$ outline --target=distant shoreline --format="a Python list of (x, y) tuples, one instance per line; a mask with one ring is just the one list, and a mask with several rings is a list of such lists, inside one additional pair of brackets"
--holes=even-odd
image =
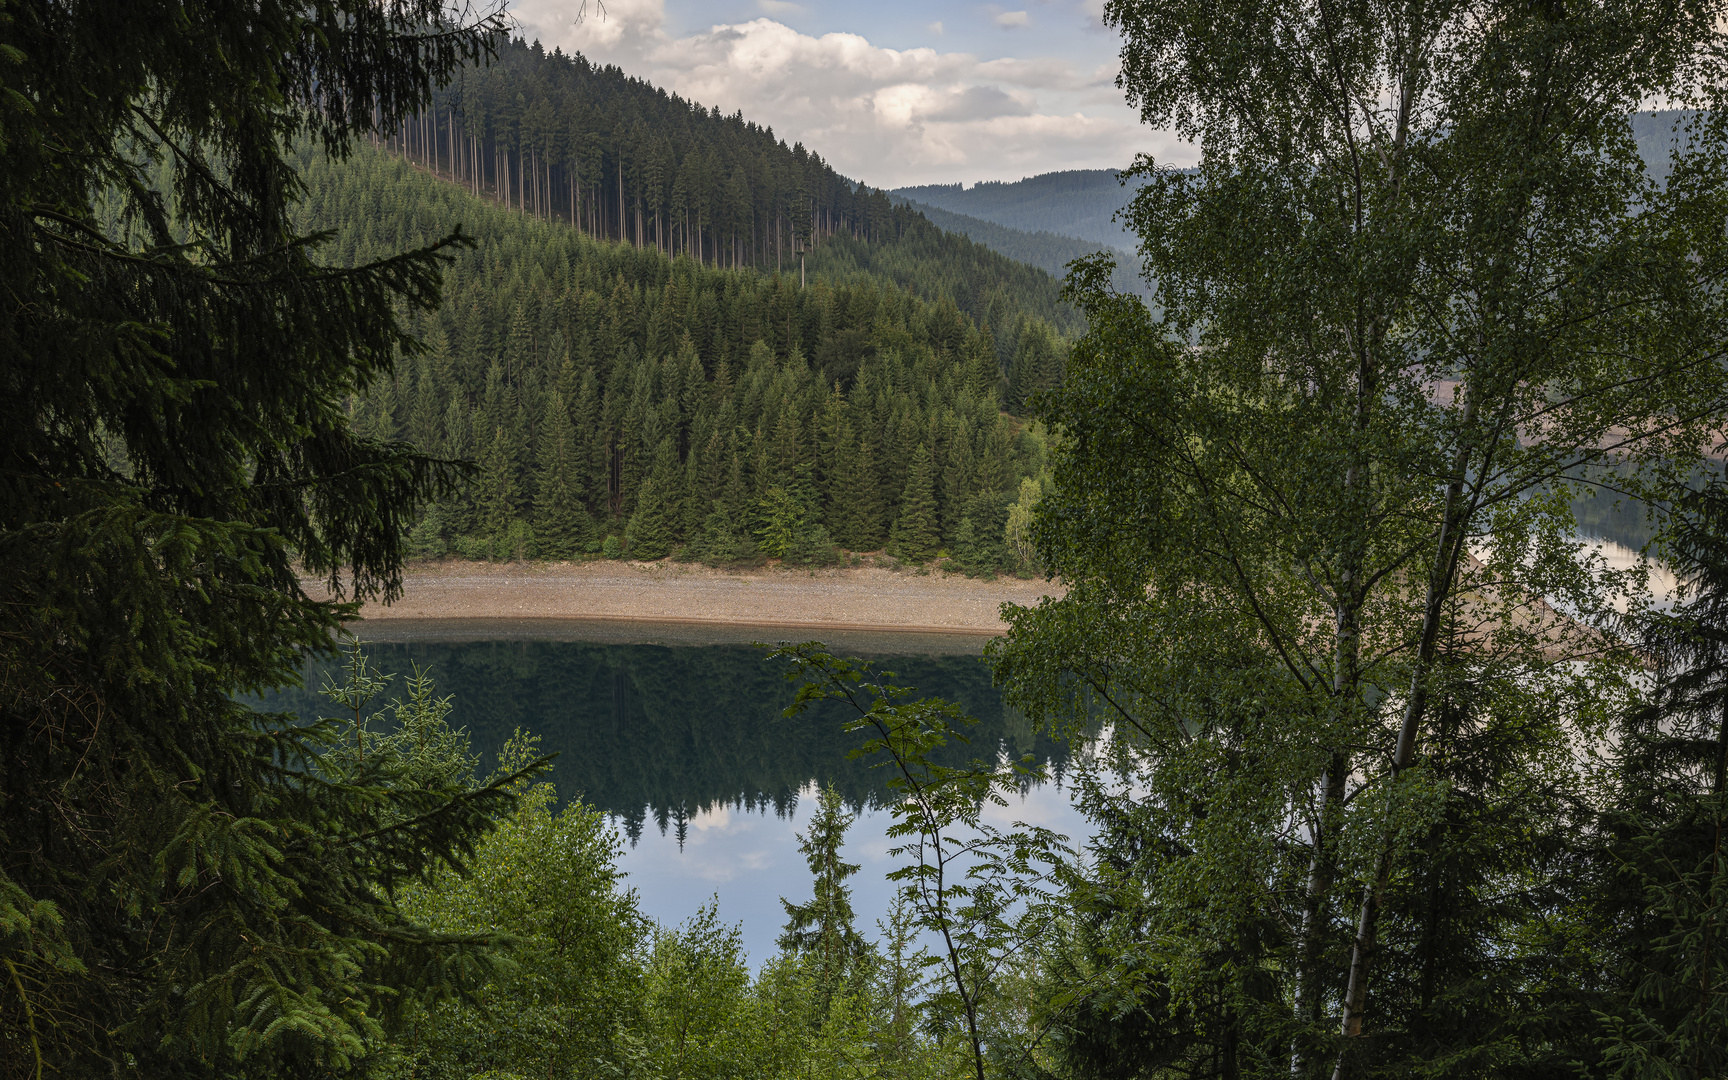
[(991, 637), (1007, 632), (998, 612), (1003, 602), (1032, 607), (1045, 596), (1060, 597), (1065, 591), (1058, 582), (1009, 578), (991, 580), (863, 567), (806, 570), (767, 568), (734, 571), (667, 562), (645, 563), (603, 560), (566, 563), (494, 563), (442, 560), (411, 564), (404, 577), (404, 595), (391, 606), (371, 602), (361, 611), (364, 622), (514, 620), (714, 626), (806, 631), (914, 633)]

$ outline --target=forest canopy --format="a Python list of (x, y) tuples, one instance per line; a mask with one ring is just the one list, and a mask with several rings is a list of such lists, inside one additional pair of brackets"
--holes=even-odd
[(1042, 442), (1003, 412), (1060, 380), (1065, 344), (1046, 321), (1020, 314), (995, 338), (941, 292), (928, 301), (872, 273), (844, 274), (831, 286), (827, 266), (806, 286), (795, 275), (709, 267), (691, 258), (598, 238), (478, 199), (394, 156), (368, 150), (337, 166), (308, 151), (299, 162), (309, 192), (295, 219), (302, 229), (330, 229), (332, 261), (351, 266), (424, 241), (447, 222), (463, 221), (480, 239), (445, 271), (446, 303), (418, 324), (427, 350), (354, 405), (353, 424), (365, 436), (407, 440), (429, 453), (479, 462), (475, 483), (434, 507), (416, 531), (417, 550), (429, 554), (569, 557), (599, 550), (609, 535), (636, 557), (660, 558), (680, 548), (714, 558), (756, 547), (775, 557), (831, 558), (833, 544), (854, 552), (883, 549), (922, 563), (945, 549), (970, 566), (1006, 565), (1005, 521), (1023, 482), (1042, 468)]

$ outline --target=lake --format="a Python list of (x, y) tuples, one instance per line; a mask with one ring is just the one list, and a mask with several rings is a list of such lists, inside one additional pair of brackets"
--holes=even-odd
[[(839, 707), (827, 706), (790, 721), (780, 716), (796, 689), (751, 639), (776, 640), (786, 632), (766, 628), (547, 620), (388, 621), (357, 627), (375, 667), (397, 676), (392, 695), (416, 664), (432, 673), (440, 694), (454, 695), (453, 725), (466, 728), (487, 772), (504, 742), (519, 727), (541, 737), (544, 751), (559, 754), (550, 777), (564, 798), (577, 797), (606, 813), (621, 833), (626, 883), (638, 890), (644, 913), (667, 925), (682, 922), (714, 896), (723, 920), (739, 924), (753, 962), (769, 957), (785, 919), (779, 898), (808, 899), (812, 883), (794, 836), (808, 824), (817, 785), (834, 784), (858, 818), (847, 835), (844, 857), (862, 868), (851, 882), (861, 931), (886, 916), (893, 890), (883, 876), (897, 864), (888, 855), (885, 772), (848, 755), (864, 738), (842, 733)], [(1060, 785), (1068, 748), (1039, 734), (992, 689), (980, 638), (956, 635), (831, 632), (820, 635), (834, 653), (872, 659), (921, 693), (959, 702), (979, 723), (967, 733), (971, 744), (950, 746), (946, 762), (1031, 753), (1056, 778), (986, 815), (996, 825), (1024, 821), (1080, 837), (1085, 826)], [(270, 695), (263, 705), (305, 715), (335, 715), (331, 703), (315, 694), (325, 672), (312, 668), (303, 688)]]

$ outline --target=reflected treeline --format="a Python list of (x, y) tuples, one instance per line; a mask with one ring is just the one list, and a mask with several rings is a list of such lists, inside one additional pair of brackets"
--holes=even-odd
[[(864, 739), (839, 731), (845, 714), (838, 705), (823, 705), (792, 721), (780, 717), (796, 690), (784, 677), (786, 666), (753, 647), (599, 644), (550, 641), (368, 643), (364, 648), (378, 670), (395, 674), (394, 693), (416, 664), (431, 671), (440, 693), (456, 698), (451, 723), (468, 729), (486, 769), (518, 726), (541, 737), (544, 751), (560, 753), (552, 776), (561, 790), (622, 819), (633, 843), (648, 819), (682, 834), (690, 815), (721, 804), (788, 813), (808, 782), (833, 783), (851, 806), (879, 805), (886, 792), (886, 773), (847, 754)], [(885, 657), (877, 666), (896, 673), (896, 682), (959, 703), (981, 722), (968, 733), (970, 744), (950, 745), (939, 760), (956, 766), (974, 758), (1031, 753), (1058, 775), (1066, 762), (1066, 746), (1034, 732), (1023, 716), (1004, 706), (980, 657), (954, 655)], [(340, 671), (312, 666), (302, 687), (266, 696), (262, 707), (310, 716), (333, 715), (331, 703), (316, 694), (327, 670), (336, 679)]]

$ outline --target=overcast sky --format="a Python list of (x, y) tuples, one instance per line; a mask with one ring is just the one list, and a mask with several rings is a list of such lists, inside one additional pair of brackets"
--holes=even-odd
[(592, 0), (579, 22), (580, 0), (512, 0), (511, 11), (527, 36), (619, 67), (696, 101), (768, 125), (788, 143), (801, 140), (844, 174), (878, 187), (1012, 179), (1063, 169), (1121, 167), (1142, 151), (1177, 164), (1189, 164), (1192, 152), (1168, 135), (1142, 128), (1116, 87), (1117, 39), (1097, 19), (1103, 0), (1017, 0), (1005, 5), (926, 0), (875, 0), (842, 4), (808, 0), (607, 0), (603, 18)]

